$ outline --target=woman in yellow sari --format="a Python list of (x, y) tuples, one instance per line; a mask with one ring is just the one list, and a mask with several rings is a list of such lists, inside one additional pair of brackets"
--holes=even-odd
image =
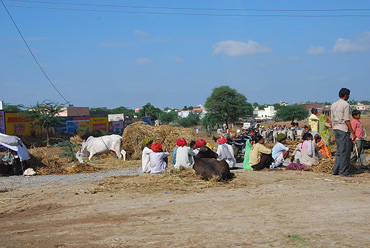
[(330, 132), (329, 132), (328, 128), (331, 127), (329, 122), (327, 122), (328, 118), (325, 114), (321, 114), (319, 118), (318, 131), (321, 137), (321, 139), (323, 139), (328, 146), (330, 146), (331, 136)]

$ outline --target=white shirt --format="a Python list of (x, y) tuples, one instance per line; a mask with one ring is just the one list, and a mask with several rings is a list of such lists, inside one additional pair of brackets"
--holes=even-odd
[(150, 152), (152, 152), (152, 150), (147, 147), (146, 146), (143, 150), (142, 155), (142, 171), (143, 173), (150, 172)]
[(150, 173), (153, 174), (157, 174), (164, 173), (166, 169), (167, 165), (167, 163), (163, 159), (169, 156), (169, 153), (167, 152), (153, 152), (153, 150), (150, 154)]
[[(231, 145), (226, 143), (224, 144), (218, 145), (217, 153), (219, 157), (219, 158), (217, 159), (222, 160), (224, 158), (225, 158), (225, 160), (228, 164), (230, 168), (233, 168), (235, 166), (236, 162), (236, 160), (234, 156), (234, 151)], [(219, 159), (221, 157), (222, 159)], [(225, 149), (227, 150), (224, 150)]]
[(192, 167), (194, 163), (193, 157), (191, 157), (196, 155), (192, 150), (191, 152), (190, 147), (185, 146), (183, 147), (178, 147), (176, 154), (176, 164), (173, 166), (176, 168), (180, 168), (180, 166), (187, 167)]

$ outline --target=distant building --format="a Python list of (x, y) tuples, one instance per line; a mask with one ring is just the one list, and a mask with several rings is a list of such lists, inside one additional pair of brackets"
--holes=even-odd
[(361, 103), (356, 104), (358, 105), (351, 106), (360, 111), (370, 111), (370, 105), (366, 105)]
[(258, 121), (267, 120), (271, 120), (275, 117), (276, 113), (274, 106), (269, 106), (263, 109), (264, 110), (259, 110), (258, 107), (254, 110), (253, 114), (255, 114), (258, 116), (254, 118)]
[(70, 107), (65, 107), (61, 108), (61, 110), (58, 114), (59, 117), (66, 117), (83, 116), (89, 116), (90, 114), (89, 107), (82, 107), (68, 106)]
[(317, 109), (319, 114), (331, 115), (330, 114), (330, 105), (326, 105), (323, 103), (308, 103), (304, 104), (295, 104), (299, 106), (304, 106), (311, 115), (311, 112), (312, 108), (316, 108)]
[(205, 108), (202, 104), (200, 104), (195, 107), (193, 107), (193, 110), (179, 110), (178, 113), (178, 117), (183, 118), (184, 118), (188, 117), (190, 113), (195, 113), (199, 114), (200, 119), (202, 119), (205, 115), (207, 112)]

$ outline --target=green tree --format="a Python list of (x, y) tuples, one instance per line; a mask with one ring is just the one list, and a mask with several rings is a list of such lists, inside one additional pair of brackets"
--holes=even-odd
[(178, 118), (176, 122), (177, 122), (179, 126), (188, 127), (193, 126), (198, 124), (200, 120), (199, 114), (198, 114), (191, 112), (187, 117), (183, 118)]
[(172, 111), (168, 112), (163, 112), (159, 114), (158, 120), (165, 124), (168, 124), (176, 120), (178, 116), (178, 115), (177, 111)]
[(4, 106), (4, 110), (7, 112), (24, 112), (26, 108), (25, 106), (20, 104), (16, 105), (12, 105), (12, 104), (5, 103)]
[(137, 114), (141, 117), (150, 117), (156, 120), (158, 119), (160, 113), (162, 113), (162, 111), (158, 108), (154, 107), (151, 103), (147, 103), (146, 105), (142, 106), (143, 107), (139, 110), (139, 114)]
[(305, 119), (309, 116), (309, 112), (308, 111), (304, 106), (293, 105), (289, 105), (287, 106), (281, 106), (281, 107), (276, 113), (276, 117), (282, 120), (283, 121), (299, 120), (303, 120)]
[(219, 86), (221, 87), (214, 88), (212, 94), (206, 99), (205, 107), (210, 116), (211, 119), (217, 121), (218, 124), (226, 123), (227, 127), (229, 123), (236, 121), (241, 117), (248, 115), (253, 113), (253, 109), (251, 104), (247, 102), (247, 98), (242, 94), (233, 89), (228, 86)]
[(111, 114), (122, 114), (123, 112), (124, 116), (126, 116), (133, 117), (135, 113), (136, 112), (132, 109), (127, 108), (123, 106), (118, 107), (113, 109), (108, 110), (108, 113)]
[(278, 103), (273, 104), (271, 105), (275, 107), (274, 108), (275, 110), (279, 110), (282, 106)]
[(39, 125), (47, 130), (46, 131), (47, 139), (46, 137), (47, 146), (49, 146), (49, 134), (50, 128), (55, 127), (60, 123), (60, 121), (57, 116), (60, 111), (64, 106), (63, 104), (60, 104), (56, 102), (50, 101), (43, 101), (42, 103), (38, 103), (38, 101), (36, 105), (30, 107), (29, 111), (27, 113), (27, 117), (34, 121), (36, 125)]
[(206, 113), (202, 120), (202, 124), (205, 128), (207, 131), (207, 135), (210, 136), (213, 129), (217, 124), (218, 122), (218, 120), (214, 118), (215, 116), (209, 113)]

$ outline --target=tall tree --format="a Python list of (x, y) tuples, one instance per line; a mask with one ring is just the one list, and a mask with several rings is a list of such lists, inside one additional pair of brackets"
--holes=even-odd
[(229, 123), (236, 121), (241, 117), (248, 115), (253, 113), (253, 109), (251, 104), (247, 102), (247, 98), (242, 94), (233, 89), (228, 86), (219, 86), (221, 87), (214, 88), (212, 94), (206, 99), (205, 107), (210, 116), (211, 120), (216, 120), (220, 124), (226, 123), (227, 127)]
[(139, 111), (139, 116), (144, 117), (150, 117), (156, 120), (157, 118), (158, 120), (159, 115), (162, 111), (158, 108), (154, 107), (151, 103), (147, 103), (146, 105), (142, 106), (142, 107)]
[(27, 113), (27, 117), (34, 121), (35, 121), (35, 123), (46, 129), (46, 136), (47, 134), (46, 141), (48, 147), (49, 145), (49, 132), (51, 127), (56, 127), (60, 122), (57, 116), (60, 111), (64, 106), (63, 104), (60, 104), (56, 102), (50, 101), (43, 101), (42, 103), (38, 103), (38, 101), (36, 105), (30, 107), (29, 111)]
[(163, 112), (159, 114), (158, 119), (160, 121), (165, 124), (168, 124), (176, 120), (178, 116), (178, 112), (174, 110), (174, 111), (167, 112)]
[(281, 107), (276, 113), (276, 117), (284, 121), (298, 120), (302, 120), (306, 119), (309, 115), (309, 113), (307, 109), (303, 106), (293, 105), (290, 105), (286, 106), (281, 106)]

